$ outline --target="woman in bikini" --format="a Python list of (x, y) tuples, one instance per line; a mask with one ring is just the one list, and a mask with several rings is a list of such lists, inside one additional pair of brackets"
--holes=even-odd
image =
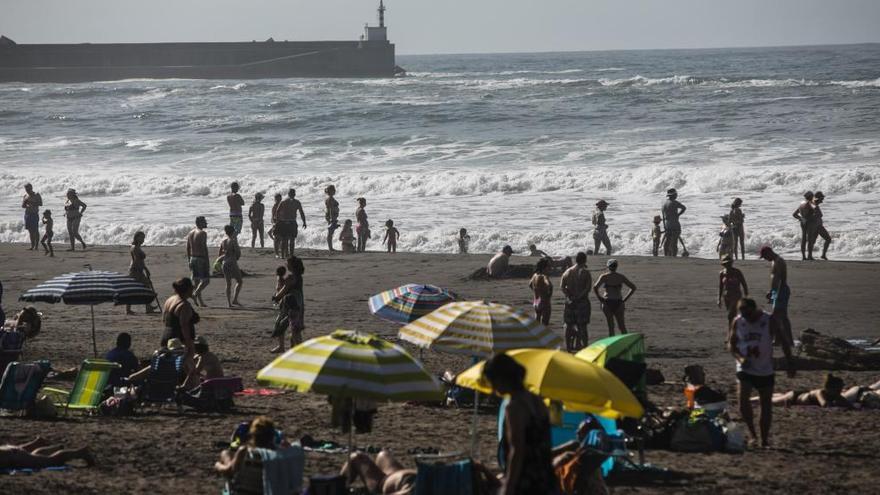
[(779, 406), (791, 406), (795, 405), (802, 406), (836, 407), (851, 408), (853, 404), (843, 396), (844, 381), (830, 373), (827, 373), (822, 389), (806, 390), (793, 390), (786, 393), (778, 393), (773, 396), (773, 404)]
[[(153, 288), (150, 271), (145, 265), (145, 261), (146, 255), (141, 247), (145, 240), (145, 234), (139, 230), (134, 236), (130, 250), (131, 261), (128, 275), (152, 290)], [(146, 313), (154, 313), (157, 308), (148, 303), (146, 306)], [(126, 305), (126, 314), (129, 315), (135, 314), (131, 311), (131, 305)]]
[(75, 189), (69, 189), (66, 194), (67, 200), (64, 206), (70, 245), (69, 251), (75, 251), (75, 240), (81, 243), (82, 249), (86, 249), (86, 245), (79, 233), (80, 225), (82, 217), (87, 207), (87, 205), (79, 199)]
[[(593, 287), (595, 295), (600, 302), (602, 309), (607, 321), (610, 336), (615, 335), (615, 319), (621, 334), (627, 334), (625, 323), (625, 303), (636, 292), (636, 286), (623, 275), (617, 273), (618, 263), (614, 258), (607, 261), (607, 271), (599, 277)], [(623, 296), (623, 286), (629, 287), (628, 295)], [(600, 294), (600, 288), (604, 288), (604, 295)]]
[(550, 279), (546, 274), (550, 263), (550, 258), (542, 258), (537, 262), (535, 272), (529, 283), (529, 287), (534, 291), (534, 299), (533, 303), (535, 314), (535, 318), (545, 326), (549, 325), (552, 306), (552, 301), (553, 285)]
[(169, 340), (179, 339), (185, 346), (184, 366), (187, 376), (184, 386), (198, 383), (198, 376), (194, 361), (195, 352), (194, 343), (196, 334), (195, 325), (199, 322), (200, 318), (198, 314), (193, 308), (189, 301), (193, 296), (194, 285), (191, 279), (185, 277), (175, 281), (172, 285), (175, 294), (166, 299), (163, 310), (165, 328), (160, 343), (160, 348), (167, 348)]
[[(242, 274), (238, 265), (238, 261), (241, 255), (241, 251), (237, 239), (236, 231), (232, 225), (228, 225), (223, 228), (226, 234), (226, 238), (221, 242), (219, 250), (219, 256), (222, 261), (222, 270), (226, 283), (225, 293), (229, 307), (240, 306), (238, 298), (242, 288)], [(233, 292), (232, 285), (233, 279), (235, 282), (235, 287)]]
[(722, 259), (721, 263), (723, 267), (719, 274), (718, 308), (722, 307), (722, 301), (727, 311), (728, 322), (730, 323), (738, 314), (738, 310), (737, 306), (740, 299), (748, 296), (748, 288), (745, 277), (739, 269), (733, 267), (734, 258), (728, 255)]

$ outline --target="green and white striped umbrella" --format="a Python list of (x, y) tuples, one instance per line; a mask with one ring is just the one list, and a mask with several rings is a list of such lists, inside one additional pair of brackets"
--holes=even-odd
[(401, 328), (398, 335), (401, 339), (421, 347), (425, 347), (442, 352), (486, 357), (498, 352), (522, 348), (558, 348), (562, 343), (560, 338), (542, 325), (531, 316), (510, 306), (482, 301), (452, 302)]
[(344, 330), (337, 330), (331, 334), (309, 340), (289, 350), (257, 373), (257, 381), (262, 385), (293, 389), (299, 392), (309, 392), (340, 397), (367, 399), (380, 401), (439, 400), (443, 395), (438, 381), (425, 370), (422, 364), (399, 346), (372, 335)]

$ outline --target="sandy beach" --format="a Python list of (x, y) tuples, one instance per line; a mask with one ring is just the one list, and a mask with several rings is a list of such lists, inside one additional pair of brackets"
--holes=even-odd
[[(261, 414), (271, 416), (289, 435), (299, 430), (318, 439), (345, 441), (329, 427), (329, 410), (324, 397), (288, 392), (272, 397), (238, 397), (234, 414), (211, 415), (147, 409), (145, 415), (116, 419), (76, 414), (54, 421), (0, 419), (0, 443), (19, 443), (40, 435), (68, 446), (86, 444), (96, 450), (98, 467), (0, 478), (0, 493), (219, 493), (223, 482), (211, 469), (219, 451), (215, 444), (227, 439), (237, 423)], [(775, 409), (771, 448), (738, 455), (647, 451), (648, 462), (692, 475), (690, 481), (666, 486), (617, 486), (614, 493), (797, 493), (875, 493), (880, 476), (873, 462), (880, 460), (874, 442), (880, 440), (880, 411), (845, 411), (803, 407)], [(649, 366), (663, 371), (667, 383), (649, 388), (649, 398), (661, 406), (683, 405), (681, 376), (684, 365), (703, 364), (710, 382), (733, 398), (735, 387), (733, 360), (723, 347), (726, 319), (716, 304), (718, 263), (710, 260), (620, 257), (620, 270), (639, 287), (627, 309), (629, 329), (646, 334)], [(466, 276), (489, 261), (489, 255), (396, 254), (331, 255), (323, 251), (301, 251), (305, 263), (306, 339), (343, 327), (393, 337), (397, 328), (370, 315), (366, 298), (380, 291), (409, 282), (430, 283), (454, 289), (465, 299), (486, 299), (529, 309), (532, 299), (525, 280), (469, 281)], [(271, 361), (274, 342), (268, 336), (274, 315), (270, 301), (277, 261), (270, 251), (245, 249), (240, 265), (248, 274), (241, 297), (242, 309), (225, 309), (222, 279), (214, 278), (206, 293), (197, 333), (206, 337), (229, 375), (240, 375), (248, 388), (256, 386), (256, 371)], [(876, 303), (880, 264), (859, 262), (791, 262), (788, 274), (793, 293), (790, 312), (795, 334), (809, 327), (841, 338), (877, 338), (880, 307)], [(400, 404), (382, 405), (372, 434), (356, 437), (357, 445), (388, 447), (412, 466), (408, 449), (430, 447), (446, 451), (467, 449), (471, 411)], [(0, 276), (5, 290), (3, 304), (8, 315), (22, 306), (15, 300), (21, 292), (57, 274), (82, 270), (87, 263), (96, 269), (127, 271), (128, 247), (97, 246), (70, 254), (59, 250), (54, 260), (17, 243), (0, 245)], [(41, 335), (26, 344), (26, 359), (48, 358), (56, 370), (73, 367), (92, 354), (88, 307), (38, 305), (45, 317)], [(98, 349), (108, 351), (119, 331), (131, 332), (137, 357), (147, 358), (158, 344), (163, 327), (159, 315), (124, 315), (124, 307), (96, 306)], [(188, 274), (183, 247), (146, 247), (147, 261), (161, 299), (170, 295), (172, 279)], [(753, 296), (763, 296), (768, 287), (768, 263), (752, 259), (737, 265), (747, 277)], [(480, 424), (480, 459), (494, 466), (496, 418), (484, 414)], [(433, 373), (464, 370), (469, 360), (425, 351), (424, 362)], [(777, 391), (821, 386), (823, 371), (805, 371), (793, 379), (777, 374)], [(344, 461), (342, 455), (308, 454), (306, 474), (334, 473)], [(840, 372), (848, 385), (865, 385), (878, 381), (878, 373)], [(590, 341), (608, 335), (595, 301)], [(554, 296), (553, 330), (562, 333), (562, 296)], [(590, 257), (588, 264), (596, 277), (607, 258)], [(49, 381), (50, 386), (70, 387), (71, 382)], [(533, 258), (514, 258), (514, 263), (533, 263)]]

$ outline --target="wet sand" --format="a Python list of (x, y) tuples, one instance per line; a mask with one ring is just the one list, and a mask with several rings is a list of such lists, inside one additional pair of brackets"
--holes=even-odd
[[(329, 428), (329, 410), (323, 397), (289, 392), (273, 397), (238, 397), (236, 413), (226, 415), (184, 414), (148, 408), (144, 415), (117, 419), (72, 414), (54, 421), (0, 418), (0, 443), (19, 443), (38, 435), (69, 446), (88, 444), (97, 452), (99, 467), (0, 478), (3, 493), (219, 493), (223, 481), (211, 470), (219, 452), (215, 444), (227, 439), (237, 423), (265, 413), (289, 433), (299, 430), (316, 438), (344, 442), (347, 438)], [(880, 411), (839, 411), (805, 407), (775, 409), (772, 448), (739, 455), (647, 451), (647, 462), (693, 475), (686, 485), (617, 487), (614, 493), (761, 493), (780, 492), (827, 493), (874, 493), (880, 477), (874, 464), (880, 457), (874, 444), (880, 439)], [(685, 364), (704, 364), (710, 381), (733, 397), (735, 384), (733, 360), (723, 348), (726, 319), (716, 304), (718, 264), (709, 260), (620, 257), (620, 270), (640, 288), (628, 306), (628, 326), (647, 335), (649, 365), (662, 371), (668, 383), (648, 388), (650, 398), (661, 406), (683, 404), (681, 376)], [(369, 295), (408, 282), (431, 283), (453, 288), (465, 299), (487, 299), (528, 309), (531, 299), (526, 280), (474, 281), (465, 277), (488, 261), (489, 255), (367, 254), (330, 256), (327, 252), (305, 251), (306, 339), (344, 327), (393, 337), (397, 327), (371, 316), (366, 305)], [(874, 338), (878, 336), (880, 263), (790, 262), (791, 312), (795, 334), (808, 327), (840, 337)], [(277, 262), (270, 251), (245, 250), (240, 265), (247, 273), (241, 298), (244, 308), (226, 310), (222, 279), (214, 278), (204, 297), (210, 307), (202, 309), (198, 334), (205, 335), (229, 374), (242, 376), (246, 386), (255, 386), (255, 372), (273, 359), (270, 333), (274, 315), (270, 302)], [(467, 449), (471, 411), (400, 404), (382, 405), (372, 434), (356, 437), (357, 445), (389, 447), (411, 466), (410, 448), (433, 447), (446, 451)], [(19, 245), (0, 245), (0, 277), (5, 289), (3, 305), (8, 314), (22, 305), (15, 300), (21, 292), (55, 275), (92, 266), (96, 269), (127, 271), (127, 247), (97, 247), (77, 253), (57, 252), (58, 258), (46, 258)], [(26, 346), (26, 359), (49, 358), (56, 370), (75, 366), (92, 353), (88, 308), (57, 305), (37, 305), (44, 314), (43, 332)], [(137, 357), (148, 357), (158, 343), (163, 328), (159, 315), (124, 315), (124, 307), (96, 306), (99, 349), (110, 349), (119, 331), (131, 332)], [(161, 297), (169, 295), (172, 280), (187, 273), (183, 247), (146, 247), (147, 263)], [(768, 264), (756, 260), (739, 263), (755, 296), (763, 296), (768, 286)], [(496, 420), (491, 415), (480, 417), (480, 459), (494, 465)], [(824, 373), (810, 370), (792, 379), (777, 375), (777, 390), (819, 387)], [(469, 360), (425, 351), (424, 362), (434, 372), (465, 369)], [(308, 454), (307, 474), (335, 472), (343, 461), (342, 455)], [(880, 373), (840, 372), (848, 384), (866, 385), (880, 379)], [(595, 301), (590, 341), (608, 334)], [(554, 330), (561, 332), (562, 298), (557, 289), (552, 318)], [(595, 279), (606, 258), (589, 258)], [(72, 382), (50, 381), (50, 385), (70, 388)], [(533, 263), (534, 258), (513, 259), (515, 263)]]

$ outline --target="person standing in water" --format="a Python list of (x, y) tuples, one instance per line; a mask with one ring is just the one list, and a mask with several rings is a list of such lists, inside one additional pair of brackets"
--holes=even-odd
[[(607, 271), (599, 277), (593, 287), (596, 296), (600, 303), (607, 322), (610, 336), (615, 336), (615, 319), (621, 334), (627, 334), (625, 322), (625, 303), (636, 292), (636, 286), (623, 275), (618, 273), (618, 261), (610, 258), (607, 262)], [(628, 295), (623, 296), (623, 286), (629, 287)], [(604, 288), (604, 296), (600, 294), (600, 288)]]
[(788, 313), (788, 309), (791, 292), (787, 280), (787, 267), (783, 258), (774, 252), (772, 248), (768, 246), (763, 246), (760, 251), (760, 257), (765, 260), (771, 262), (770, 281), (770, 291), (766, 294), (767, 299), (772, 305), (772, 315), (773, 323), (779, 327), (782, 335), (789, 345), (793, 345), (793, 338), (791, 324)]
[(296, 189), (290, 188), (288, 192), (288, 197), (279, 203), (276, 213), (278, 222), (275, 231), (276, 237), (280, 237), (280, 249), (282, 257), (292, 256), (295, 250), (295, 245), (298, 234), (298, 226), (296, 217), (298, 212), (302, 221), (302, 228), (306, 229), (306, 220), (301, 202), (296, 199)]
[(611, 243), (607, 231), (607, 223), (605, 217), (605, 211), (609, 204), (604, 200), (599, 200), (596, 204), (596, 209), (592, 216), (592, 223), (594, 227), (593, 237), (595, 246), (594, 251), (595, 256), (599, 254), (600, 246), (603, 244), (606, 250), (606, 255), (610, 256), (612, 253)]
[(813, 243), (815, 239), (814, 234), (816, 227), (816, 222), (815, 209), (812, 202), (814, 197), (812, 190), (803, 194), (804, 200), (793, 213), (793, 217), (799, 221), (801, 229), (801, 248), (802, 260), (813, 260), (812, 252), (814, 247)]
[(39, 245), (40, 236), (39, 229), (40, 218), (39, 213), (40, 208), (43, 204), (41, 195), (35, 192), (31, 184), (27, 183), (24, 187), (25, 193), (22, 199), (22, 207), (24, 210), (24, 225), (29, 234), (30, 244), (29, 250), (37, 250)]
[(733, 255), (736, 260), (741, 253), (742, 259), (745, 259), (744, 235), (744, 220), (745, 216), (741, 209), (743, 202), (741, 198), (735, 198), (732, 203), (730, 211), (728, 215), (729, 219), (729, 224), (733, 234)]
[(54, 257), (54, 250), (52, 245), (52, 241), (54, 236), (54, 222), (51, 210), (46, 209), (43, 213), (42, 222), (44, 226), (44, 234), (40, 241), (45, 251), (45, 255), (52, 257)]
[(191, 270), (192, 280), (195, 286), (192, 292), (192, 297), (195, 303), (199, 306), (206, 306), (201, 296), (205, 288), (209, 285), (211, 273), (207, 243), (207, 232), (203, 229), (207, 228), (207, 223), (204, 216), (198, 216), (195, 220), (196, 227), (186, 236), (186, 252), (189, 262), (189, 266)]
[[(225, 292), (229, 308), (240, 305), (238, 298), (242, 288), (242, 274), (238, 264), (241, 254), (241, 250), (237, 239), (237, 235), (233, 226), (229, 225), (224, 227), (226, 237), (221, 243), (219, 249), (219, 257), (222, 261), (222, 270), (226, 284)], [(233, 292), (232, 285), (234, 280), (235, 286)]]
[(534, 273), (528, 285), (534, 293), (533, 306), (535, 313), (535, 318), (545, 326), (549, 326), (552, 307), (552, 302), (553, 286), (552, 282), (546, 273), (550, 265), (550, 258), (542, 258), (537, 262)]
[(561, 278), (560, 287), (566, 298), (564, 309), (565, 337), (566, 347), (569, 352), (574, 352), (588, 345), (588, 327), (591, 317), (591, 305), (589, 299), (589, 293), (592, 286), (592, 277), (586, 265), (587, 255), (582, 252), (578, 252), (575, 259), (576, 264), (565, 271)]
[(248, 216), (251, 223), (252, 236), (251, 247), (254, 248), (256, 241), (258, 235), (259, 237), (261, 248), (264, 248), (264, 219), (265, 207), (262, 201), (264, 197), (264, 193), (258, 192), (255, 195), (254, 201), (249, 209)]
[(336, 189), (334, 185), (330, 185), (325, 188), (325, 219), (328, 225), (327, 243), (329, 252), (334, 252), (333, 243), (333, 239), (335, 232), (340, 226), (338, 221), (340, 212), (338, 201), (335, 199)]
[(79, 233), (81, 220), (84, 213), (87, 207), (85, 203), (80, 200), (75, 190), (71, 188), (66, 193), (67, 200), (64, 208), (67, 221), (67, 227), (70, 245), (69, 251), (75, 251), (75, 241), (81, 242), (82, 249), (86, 249), (86, 245)]
[[(134, 235), (130, 249), (130, 255), (131, 259), (128, 276), (138, 281), (148, 288), (153, 289), (153, 285), (151, 281), (151, 275), (149, 270), (145, 264), (146, 255), (142, 248), (145, 238), (144, 232), (138, 231)], [(146, 306), (146, 313), (154, 313), (156, 308), (148, 303)], [(134, 313), (131, 309), (131, 305), (126, 305), (126, 315), (133, 315)]]
[(663, 204), (661, 209), (664, 232), (664, 255), (674, 257), (678, 255), (678, 246), (681, 233), (681, 225), (679, 219), (682, 214), (686, 211), (686, 207), (677, 200), (678, 194), (676, 189), (672, 188), (667, 191), (667, 199)]
[(736, 317), (738, 310), (738, 301), (744, 297), (748, 297), (748, 286), (745, 277), (739, 269), (733, 267), (734, 262), (734, 258), (728, 255), (721, 259), (722, 269), (719, 274), (719, 283), (717, 304), (719, 308), (722, 307), (722, 301), (727, 311), (728, 325)]
[(661, 240), (663, 239), (663, 232), (661, 228), (662, 217), (659, 215), (655, 215), (653, 219), (653, 226), (651, 232), (653, 246), (652, 249), (652, 256), (657, 257), (659, 253), (659, 248), (661, 244)]
[(471, 239), (466, 228), (461, 228), (458, 235), (457, 239), (459, 251), (459, 254), (467, 254), (468, 252), (469, 244)]
[(816, 191), (813, 200), (813, 205), (816, 221), (815, 235), (811, 243), (815, 247), (816, 236), (820, 237), (824, 240), (820, 258), (827, 261), (827, 252), (832, 239), (830, 235), (824, 226), (823, 215), (820, 205), (824, 202), (825, 197), (823, 191)]
[(357, 223), (356, 227), (357, 241), (357, 252), (364, 252), (366, 247), (367, 242), (371, 236), (367, 214), (365, 210), (366, 204), (366, 199), (362, 197), (356, 199), (359, 206), (356, 210), (355, 217)]
[(239, 193), (240, 188), (238, 182), (232, 182), (230, 186), (231, 193), (227, 195), (227, 200), (229, 207), (230, 224), (235, 229), (236, 235), (240, 235), (243, 224), (243, 220), (242, 209), (245, 203), (243, 198)]

